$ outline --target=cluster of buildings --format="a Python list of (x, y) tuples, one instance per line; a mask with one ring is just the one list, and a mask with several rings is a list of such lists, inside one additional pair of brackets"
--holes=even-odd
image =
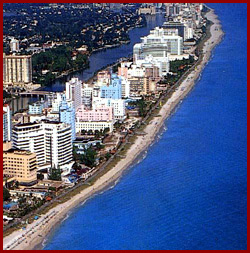
[[(72, 78), (70, 81), (66, 82), (66, 88), (65, 92), (52, 93), (45, 101), (39, 101), (29, 105), (28, 111), (21, 114), (20, 119), (12, 124), (12, 113), (9, 105), (3, 105), (3, 132), (4, 130), (3, 140), (5, 144), (4, 159), (9, 162), (4, 163), (4, 174), (5, 178), (18, 180), (22, 184), (26, 185), (36, 183), (36, 179), (34, 176), (34, 171), (49, 171), (50, 168), (60, 168), (65, 175), (70, 173), (73, 163), (73, 145), (79, 147), (79, 141), (78, 137), (82, 135), (82, 131), (88, 132), (103, 131), (112, 132), (115, 122), (122, 121), (126, 118), (125, 113), (125, 101), (122, 97), (122, 78), (108, 72), (103, 75), (99, 74), (98, 86), (91, 87), (76, 78)], [(14, 157), (22, 160), (23, 156), (27, 157), (27, 161), (32, 157), (32, 161), (35, 159), (32, 170), (28, 162), (19, 163), (10, 170), (10, 161)], [(102, 81), (106, 84), (100, 85)]]
[[(129, 82), (129, 93), (133, 95), (139, 94), (143, 95), (153, 93), (159, 91), (158, 83), (160, 79), (172, 73), (170, 71), (170, 62), (177, 60), (188, 59), (190, 55), (194, 50), (194, 47), (202, 36), (202, 27), (207, 24), (202, 15), (203, 5), (199, 3), (165, 3), (164, 5), (166, 9), (166, 21), (161, 27), (157, 27), (149, 32), (150, 34), (141, 38), (141, 42), (134, 45), (133, 50), (133, 62), (122, 62), (117, 74)], [(155, 8), (161, 8), (164, 6), (162, 5), (147, 4), (139, 10), (144, 14), (148, 14), (147, 11), (151, 13), (150, 9)]]
[(190, 40), (198, 40), (202, 34), (201, 27), (205, 24), (205, 20), (203, 19), (202, 12), (204, 7), (202, 3), (166, 3), (166, 16), (167, 20), (163, 25), (163, 27), (165, 27), (169, 29), (177, 30), (178, 34), (179, 35), (183, 37), (184, 42)]
[[(85, 139), (84, 143), (79, 142), (79, 136), (84, 136), (83, 132), (93, 132), (99, 131), (113, 132), (115, 122), (123, 122), (127, 118), (126, 108), (128, 101), (132, 99), (137, 99), (145, 95), (155, 94), (159, 92), (158, 82), (167, 75), (171, 75), (170, 68), (171, 61), (180, 60), (190, 58), (184, 42), (190, 42), (190, 39), (198, 40), (200, 29), (204, 22), (201, 13), (203, 4), (173, 4), (165, 4), (167, 19), (163, 26), (154, 28), (148, 35), (141, 38), (141, 42), (134, 45), (133, 50), (133, 60), (121, 62), (117, 74), (109, 70), (100, 71), (97, 75), (97, 79), (92, 85), (84, 83), (76, 77), (65, 83), (65, 91), (51, 94), (45, 101), (39, 101), (29, 105), (28, 112), (23, 114), (19, 121), (12, 124), (11, 108), (7, 105), (3, 105), (3, 140), (5, 144), (4, 153), (4, 178), (14, 178), (24, 185), (36, 183), (36, 171), (48, 170), (53, 167), (61, 169), (65, 175), (70, 172), (73, 164), (73, 146), (81, 155), (83, 151), (76, 148), (88, 145)], [(4, 82), (31, 83), (31, 56), (4, 56)], [(18, 47), (13, 46), (13, 50)]]

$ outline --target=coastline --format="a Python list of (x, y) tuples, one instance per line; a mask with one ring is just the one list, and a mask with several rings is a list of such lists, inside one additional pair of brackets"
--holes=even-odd
[[(165, 120), (170, 116), (173, 111), (180, 102), (191, 90), (193, 88), (201, 73), (211, 57), (212, 51), (216, 45), (220, 42), (224, 33), (221, 29), (220, 21), (217, 19), (217, 15), (215, 15), (213, 10), (210, 10), (206, 15), (207, 18), (213, 22), (210, 28), (211, 37), (204, 43), (203, 51), (203, 55), (200, 63), (195, 70), (191, 71), (188, 75), (182, 82), (165, 104), (164, 104), (159, 112), (159, 116), (152, 119), (149, 124), (145, 127), (144, 131), (147, 135), (143, 136), (138, 136), (134, 144), (131, 146), (126, 155), (126, 159), (120, 160), (117, 165), (102, 176), (91, 186), (85, 189), (68, 201), (58, 205), (51, 210), (36, 221), (28, 225), (26, 231), (16, 231), (5, 237), (3, 241), (4, 249), (9, 245), (13, 246), (12, 250), (22, 250), (41, 249), (43, 241), (59, 222), (61, 222), (71, 210), (97, 193), (109, 186), (119, 178), (124, 171), (126, 169), (131, 166), (141, 153), (145, 151), (154, 140), (156, 136), (159, 132), (163, 125)], [(15, 245), (14, 241), (20, 237), (19, 244)]]

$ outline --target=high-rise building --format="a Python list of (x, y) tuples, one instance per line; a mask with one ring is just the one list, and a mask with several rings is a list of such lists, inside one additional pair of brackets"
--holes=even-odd
[(108, 85), (110, 83), (111, 77), (110, 71), (106, 70), (98, 72), (97, 77), (97, 85), (101, 85), (100, 86), (104, 85)]
[(3, 81), (4, 85), (17, 85), (28, 84), (32, 82), (32, 63), (31, 56), (29, 55), (20, 55), (22, 56), (16, 55), (7, 55), (3, 54)]
[(150, 55), (143, 58), (135, 61), (135, 65), (131, 62), (125, 62), (121, 63), (121, 67), (118, 69), (119, 73), (123, 78), (127, 78), (129, 83), (129, 93), (133, 94), (136, 93), (147, 94), (156, 91), (156, 85), (157, 81), (159, 81), (161, 77), (167, 74), (169, 70), (169, 59), (164, 59), (158, 60), (151, 55)]
[(104, 98), (117, 99), (121, 99), (122, 97), (122, 82), (121, 77), (115, 74), (112, 74), (111, 77), (111, 81), (109, 86), (102, 86), (101, 89), (101, 97)]
[(129, 78), (130, 83), (130, 87), (131, 95), (135, 95), (136, 94), (141, 93), (143, 92), (144, 84), (144, 77), (138, 77), (134, 76), (134, 77)]
[(121, 81), (122, 87), (122, 98), (129, 98), (130, 94), (130, 81), (129, 83), (128, 79), (123, 76), (121, 76), (122, 82)]
[(55, 98), (53, 98), (52, 105), (52, 111), (46, 116), (49, 117), (54, 118), (54, 120), (69, 124), (71, 126), (72, 134), (72, 140), (75, 140), (75, 107), (74, 109), (73, 101), (69, 100), (66, 100), (66, 97), (64, 93), (57, 93)]
[(141, 38), (141, 43), (134, 44), (133, 53), (134, 60), (142, 58), (146, 58), (144, 57), (151, 55), (158, 60), (161, 60), (161, 58), (166, 58), (169, 52), (169, 54), (178, 55), (182, 55), (183, 53), (183, 38), (180, 36), (173, 34), (169, 35), (169, 32), (164, 30), (164, 28), (161, 28), (157, 27), (153, 30), (151, 30), (149, 35)]
[(9, 105), (5, 104), (4, 106), (3, 104), (3, 142), (7, 142), (11, 141), (12, 124), (11, 119), (11, 110)]
[[(62, 122), (70, 125), (72, 133), (72, 141), (76, 139), (75, 124), (75, 108), (68, 102), (64, 99), (61, 103), (59, 109), (59, 118), (60, 122)], [(65, 99), (65, 96), (64, 97)]]
[(167, 18), (169, 16), (174, 16), (179, 14), (180, 9), (178, 4), (174, 3), (170, 4), (167, 4), (166, 9), (166, 14)]
[(82, 82), (77, 78), (73, 78), (68, 82), (66, 82), (66, 99), (69, 100), (73, 101), (73, 102), (75, 109), (75, 110), (82, 105)]
[(47, 121), (46, 120), (38, 123), (34, 122), (35, 123), (20, 124), (13, 126), (13, 147), (18, 149), (30, 151), (36, 154), (38, 166), (41, 167), (45, 165), (49, 165), (57, 167), (68, 164), (72, 161), (72, 149), (71, 126), (67, 124), (59, 122)]
[(17, 39), (13, 38), (12, 38), (10, 42), (10, 48), (11, 52), (19, 52), (19, 41)]
[(11, 177), (18, 181), (21, 185), (32, 185), (36, 183), (37, 181), (37, 165), (36, 154), (32, 153), (28, 151), (15, 149), (10, 149), (8, 150), (3, 152), (3, 176), (9, 178), (7, 177)]
[[(145, 69), (144, 72), (149, 68), (154, 70), (152, 73), (152, 77), (157, 78), (160, 76), (161, 77), (165, 75), (169, 72), (170, 65), (169, 64), (169, 57), (154, 57), (151, 55), (147, 55), (147, 56), (143, 58), (139, 58), (139, 60), (136, 56), (135, 62), (136, 66), (140, 68), (141, 69)], [(128, 72), (132, 72), (130, 69)]]

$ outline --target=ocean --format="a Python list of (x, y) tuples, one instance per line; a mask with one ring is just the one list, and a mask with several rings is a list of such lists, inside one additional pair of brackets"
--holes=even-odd
[(201, 77), (194, 89), (178, 107), (176, 111), (165, 123), (167, 130), (162, 132), (155, 142), (148, 150), (147, 154), (141, 162), (131, 167), (114, 187), (92, 198), (82, 205), (73, 210), (54, 232), (44, 247), (45, 250), (143, 250), (240, 250), (247, 249), (247, 4), (225, 4), (209, 4), (216, 12), (221, 20), (225, 36), (222, 42), (216, 48), (210, 61), (204, 70)]

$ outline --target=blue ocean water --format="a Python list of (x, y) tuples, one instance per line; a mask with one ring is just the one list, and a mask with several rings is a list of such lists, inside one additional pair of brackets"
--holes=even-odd
[(115, 187), (89, 200), (86, 204), (75, 209), (65, 221), (57, 228), (44, 249), (49, 250), (60, 250), (64, 249), (75, 250), (135, 249), (170, 250), (174, 249), (203, 250), (224, 250), (247, 249), (247, 52), (247, 4), (222, 4), (209, 4), (217, 13), (222, 23), (225, 34), (224, 41), (215, 49), (213, 58), (206, 67), (199, 82), (194, 89), (183, 102), (175, 113), (166, 123), (168, 130), (164, 132), (160, 140), (150, 147), (146, 158), (127, 172)]

